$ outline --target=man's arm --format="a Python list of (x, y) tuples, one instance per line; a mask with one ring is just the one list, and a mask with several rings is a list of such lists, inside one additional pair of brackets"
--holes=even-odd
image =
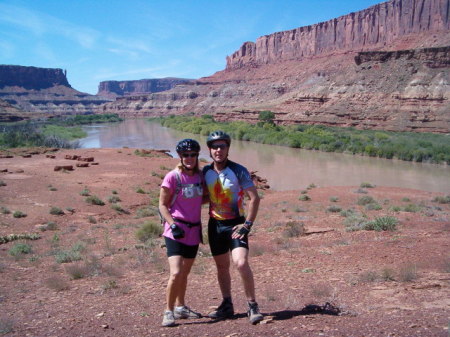
[[(249, 199), (248, 203), (248, 208), (247, 212), (246, 221), (251, 223), (255, 220), (259, 208), (260, 198), (257, 191), (256, 186), (252, 186), (243, 191), (245, 192)], [(241, 224), (243, 225), (238, 225), (233, 228), (234, 231), (231, 238), (240, 239), (246, 236), (250, 230), (251, 226), (245, 224)]]
[(249, 221), (253, 222), (256, 218), (259, 207), (260, 202), (260, 198), (256, 188), (255, 186), (249, 188), (244, 191), (248, 197), (249, 198), (248, 205), (246, 220)]

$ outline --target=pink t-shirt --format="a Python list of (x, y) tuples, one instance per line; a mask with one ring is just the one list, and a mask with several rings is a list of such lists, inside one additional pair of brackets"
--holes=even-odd
[[(180, 219), (190, 223), (197, 223), (201, 221), (201, 209), (203, 193), (203, 181), (201, 177), (201, 173), (190, 176), (182, 172), (178, 171), (180, 176), (181, 184), (181, 189), (174, 203), (169, 210), (173, 218)], [(189, 227), (181, 222), (177, 223), (185, 232), (185, 237), (181, 239), (174, 239), (169, 224), (165, 221), (163, 236), (180, 242), (187, 245), (198, 245), (201, 240), (201, 226)], [(164, 178), (161, 187), (167, 187), (172, 193), (176, 193), (177, 183), (176, 171), (172, 169)]]

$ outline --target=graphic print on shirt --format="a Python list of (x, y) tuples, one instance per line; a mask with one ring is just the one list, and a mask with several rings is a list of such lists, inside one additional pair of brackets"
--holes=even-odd
[(184, 198), (188, 199), (192, 198), (201, 197), (203, 196), (203, 188), (201, 184), (200, 183), (196, 183), (194, 184), (182, 184), (182, 194)]
[(244, 213), (243, 206), (243, 200), (244, 192), (240, 186), (238, 179), (232, 170), (227, 168), (219, 174), (211, 170), (207, 172), (207, 177), (205, 177), (210, 195), (211, 206), (210, 211), (211, 216), (219, 220), (232, 219), (238, 217)]

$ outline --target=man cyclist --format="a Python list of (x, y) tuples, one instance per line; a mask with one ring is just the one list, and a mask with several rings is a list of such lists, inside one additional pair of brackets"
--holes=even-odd
[[(204, 167), (203, 172), (205, 181), (209, 194), (210, 205), (209, 212), (210, 217), (208, 225), (208, 232), (210, 248), (217, 268), (217, 276), (223, 300), (219, 307), (207, 315), (211, 318), (228, 318), (234, 316), (234, 309), (231, 296), (230, 256), (233, 263), (239, 271), (243, 284), (249, 308), (247, 313), (251, 323), (256, 324), (262, 320), (263, 316), (260, 312), (255, 297), (255, 288), (253, 274), (249, 264), (248, 253), (249, 253), (248, 236), (258, 211), (260, 199), (255, 186), (246, 168), (228, 159), (228, 154), (231, 141), (230, 136), (222, 131), (214, 131), (207, 137), (207, 144), (213, 163)], [(244, 214), (244, 195), (249, 197), (246, 218)]]

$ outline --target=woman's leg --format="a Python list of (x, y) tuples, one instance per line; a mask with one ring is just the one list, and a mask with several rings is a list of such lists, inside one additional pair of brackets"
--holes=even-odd
[(179, 297), (179, 293), (181, 284), (181, 273), (183, 262), (183, 257), (176, 255), (178, 256), (171, 256), (168, 258), (170, 274), (166, 290), (166, 306), (167, 304), (166, 310), (173, 311), (174, 309), (176, 299)]
[(179, 276), (179, 280), (178, 285), (179, 287), (177, 293), (176, 302), (175, 302), (177, 306), (184, 306), (185, 304), (185, 297), (187, 286), (187, 279), (193, 264), (195, 260), (195, 258), (182, 258), (180, 271)]

